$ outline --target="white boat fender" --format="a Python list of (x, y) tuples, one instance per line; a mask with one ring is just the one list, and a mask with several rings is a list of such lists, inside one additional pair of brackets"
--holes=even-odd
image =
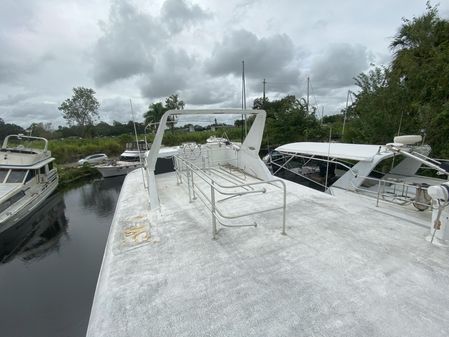
[(422, 142), (422, 136), (420, 135), (404, 135), (402, 136), (398, 136), (394, 137), (393, 142), (395, 143), (399, 143), (405, 145), (410, 145)]
[[(441, 220), (441, 216), (444, 210), (449, 204), (449, 182), (438, 185), (430, 186), (427, 191), (429, 196), (433, 199), (435, 205), (432, 218), (433, 225), (431, 228), (432, 235), (431, 242), (432, 244), (437, 230), (442, 230), (445, 226), (447, 221), (443, 224), (442, 224)], [(447, 240), (449, 237), (443, 233), (439, 238), (445, 240)], [(448, 232), (445, 228), (444, 232)], [(447, 220), (447, 215), (445, 219)]]

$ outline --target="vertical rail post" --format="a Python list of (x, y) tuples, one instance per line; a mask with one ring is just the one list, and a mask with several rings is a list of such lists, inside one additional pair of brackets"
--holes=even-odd
[(186, 176), (188, 187), (189, 200), (190, 204), (192, 202), (191, 191), (191, 186), (190, 177), (191, 171), (190, 173), (190, 169), (186, 164), (187, 173), (186, 171)]
[(378, 190), (376, 203), (376, 207), (379, 207), (379, 201), (381, 189), (382, 180), (379, 180)]
[(175, 156), (174, 158), (173, 156), (174, 164), (176, 172), (177, 181), (177, 185), (181, 184), (181, 179), (180, 175), (181, 175), (179, 164), (179, 158), (178, 158)]
[(282, 231), (282, 235), (286, 235), (286, 187), (284, 183), (283, 186), (283, 220)]
[(216, 224), (215, 205), (215, 194), (214, 183), (212, 180), (211, 189), (211, 204), (212, 222), (212, 236), (213, 240), (216, 240), (217, 228)]
[(197, 198), (195, 192), (194, 176), (194, 173), (192, 169), (191, 174), (191, 180), (192, 188), (193, 196), (193, 200), (196, 200)]

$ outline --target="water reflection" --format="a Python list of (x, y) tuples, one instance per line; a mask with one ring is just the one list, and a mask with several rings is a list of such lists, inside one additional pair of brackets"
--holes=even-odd
[(116, 205), (117, 197), (120, 192), (123, 181), (126, 176), (110, 177), (86, 186), (80, 187), (81, 204), (86, 208), (93, 209), (98, 216), (107, 216), (114, 211)]
[(85, 336), (94, 293), (106, 241), (123, 178), (92, 181), (82, 186), (75, 186), (51, 197), (30, 218), (0, 234), (0, 288), (2, 292), (0, 298), (0, 336), (15, 337), (31, 336), (36, 337), (62, 337)]
[(61, 238), (66, 232), (68, 222), (65, 213), (66, 206), (62, 194), (57, 193), (48, 198), (39, 209), (17, 224), (0, 234), (0, 263), (4, 264), (11, 261), (15, 258), (19, 258), (23, 261), (28, 262), (32, 260), (42, 258), (54, 251), (59, 249)]

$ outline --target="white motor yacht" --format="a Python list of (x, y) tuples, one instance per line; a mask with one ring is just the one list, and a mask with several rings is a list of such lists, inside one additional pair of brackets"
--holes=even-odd
[[(93, 302), (87, 337), (168, 336), (356, 336), (391, 337), (449, 336), (449, 293), (446, 288), (449, 281), (449, 248), (426, 242), (431, 221), (424, 227), (380, 208), (368, 209), (362, 200), (339, 198), (273, 176), (258, 156), (266, 115), (263, 110), (222, 110), (206, 111), (172, 110), (165, 113), (146, 160), (146, 171), (132, 171), (124, 181), (112, 222)], [(156, 175), (154, 171), (167, 120), (174, 114), (255, 114), (256, 118), (242, 144), (216, 142), (202, 145), (183, 145), (175, 158), (176, 172)], [(446, 187), (432, 186), (428, 191), (434, 202), (444, 205), (449, 198)], [(437, 236), (449, 227), (449, 211), (447, 206), (433, 220), (438, 225)]]
[[(149, 150), (152, 145), (140, 140), (138, 146), (134, 143), (127, 143), (125, 151), (120, 156), (119, 160), (108, 162), (110, 163), (97, 165), (94, 167), (101, 173), (104, 178), (125, 175), (134, 170), (143, 167), (145, 151)], [(169, 147), (165, 148), (162, 148), (159, 153), (158, 168), (157, 173), (169, 172), (174, 170), (172, 158), (177, 152), (177, 147)]]
[[(423, 211), (430, 208), (431, 199), (427, 192), (429, 186), (442, 184), (447, 182), (449, 167), (448, 163), (443, 161), (429, 158), (430, 146), (421, 144), (422, 140), (420, 135), (395, 136), (394, 142), (386, 145), (353, 144), (339, 143), (300, 142), (287, 144), (278, 147), (275, 152), (264, 158), (274, 175), (294, 181), (316, 189), (329, 192), (334, 195), (339, 195), (346, 191), (358, 193), (356, 195), (374, 197), (378, 206), (380, 202), (386, 202), (403, 206), (413, 205), (416, 210)], [(418, 170), (425, 170), (428, 175), (418, 175)], [(437, 174), (428, 174), (432, 171)]]
[[(0, 233), (14, 225), (33, 211), (55, 190), (58, 184), (58, 178), (57, 171), (53, 164), (54, 159), (48, 149), (48, 142), (46, 138), (27, 136), (20, 135), (10, 135), (6, 137), (0, 150)], [(37, 142), (42, 143), (42, 148), (35, 147)]]

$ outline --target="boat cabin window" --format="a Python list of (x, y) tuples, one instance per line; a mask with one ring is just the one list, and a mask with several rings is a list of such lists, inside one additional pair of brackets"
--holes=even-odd
[(35, 178), (36, 172), (36, 170), (29, 170), (27, 175), (25, 181), (26, 182), (30, 181), (34, 176)]
[(23, 182), (25, 177), (28, 170), (11, 170), (11, 171), (6, 181), (6, 183), (21, 183)]
[(0, 169), (0, 183), (2, 183), (5, 179), (5, 178), (9, 171), (8, 169)]
[(139, 162), (140, 160), (139, 156), (129, 157), (131, 156), (121, 156), (120, 159), (120, 161), (131, 162)]
[(46, 171), (45, 166), (44, 166), (40, 168), (40, 173), (42, 174), (46, 174)]
[(53, 168), (53, 162), (49, 162), (51, 163), (48, 163), (48, 169), (50, 172)]

